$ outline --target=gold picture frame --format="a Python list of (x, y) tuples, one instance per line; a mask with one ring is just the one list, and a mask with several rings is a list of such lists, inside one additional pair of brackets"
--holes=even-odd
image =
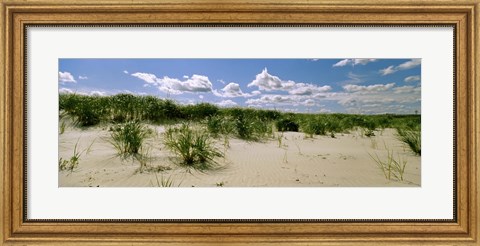
[[(141, 0), (135, 2), (123, 0), (80, 0), (68, 2), (51, 0), (3, 0), (1, 4), (2, 19), (1, 24), (2, 56), (0, 96), (0, 118), (1, 130), (0, 147), (1, 164), (0, 175), (2, 184), (0, 209), (2, 225), (1, 245), (113, 245), (147, 245), (165, 243), (180, 244), (199, 243), (207, 245), (214, 243), (230, 244), (283, 244), (288, 245), (335, 244), (383, 244), (478, 245), (480, 236), (478, 226), (480, 222), (478, 195), (479, 185), (478, 167), (480, 130), (480, 113), (478, 96), (480, 92), (479, 26), (480, 0), (421, 0), (417, 1), (401, 0), (388, 1), (366, 0), (332, 1), (328, 0), (236, 1), (191, 1), (171, 0), (163, 1)], [(455, 158), (455, 219), (446, 221), (424, 221), (420, 220), (390, 221), (359, 220), (355, 221), (329, 220), (324, 221), (254, 220), (235, 221), (225, 220), (152, 221), (132, 220), (125, 221), (107, 220), (58, 220), (52, 221), (28, 220), (25, 215), (26, 205), (25, 159), (26, 155), (25, 106), (26, 95), (25, 82), (25, 34), (27, 25), (46, 25), (137, 25), (154, 24), (162, 25), (181, 24), (194, 26), (205, 25), (234, 25), (238, 24), (269, 25), (316, 24), (329, 25), (376, 25), (383, 26), (450, 25), (455, 27), (455, 126), (456, 153)]]

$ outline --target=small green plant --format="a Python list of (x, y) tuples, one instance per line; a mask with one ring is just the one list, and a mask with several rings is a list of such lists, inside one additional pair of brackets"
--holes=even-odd
[(66, 123), (63, 119), (60, 124), (59, 135), (60, 133), (60, 135), (64, 133), (66, 128)]
[(164, 135), (164, 145), (175, 154), (181, 158), (183, 165), (197, 169), (204, 170), (213, 168), (216, 163), (214, 159), (217, 157), (223, 157), (223, 155), (214, 145), (209, 133), (201, 129), (194, 129), (185, 123), (178, 127), (174, 127), (168, 128)]
[(366, 137), (370, 137), (375, 136), (375, 134), (373, 130), (368, 128), (367, 128), (365, 129), (364, 130), (364, 134)]
[(218, 187), (223, 187), (224, 186), (224, 182), (223, 181), (221, 182), (217, 182), (216, 185)]
[(92, 143), (88, 148), (80, 152), (77, 149), (79, 140), (77, 140), (77, 142), (74, 147), (73, 151), (73, 155), (72, 155), (69, 160), (61, 158), (59, 160), (59, 170), (62, 171), (68, 171), (72, 172), (78, 167), (81, 155), (86, 151), (88, 152), (86, 153), (90, 152), (90, 149), (93, 144), (93, 141)]
[(417, 155), (421, 156), (421, 133), (420, 129), (413, 129), (397, 128), (398, 138), (403, 142), (408, 145), (411, 150)]
[(162, 175), (160, 181), (158, 178), (157, 174), (155, 173), (157, 187), (174, 187), (174, 186), (178, 187), (180, 186), (182, 182), (181, 182), (176, 185), (174, 180), (171, 175), (167, 178), (163, 178), (165, 177)]
[(282, 146), (283, 136), (284, 138), (283, 132), (280, 133), (282, 134), (277, 134), (277, 138), (278, 146), (280, 149)]
[(111, 133), (110, 136), (111, 138), (109, 142), (113, 145), (117, 152), (121, 157), (126, 158), (130, 156), (134, 157), (139, 155), (145, 140), (154, 133), (144, 125), (138, 121), (130, 121), (123, 124), (116, 125), (110, 128)]
[(377, 166), (382, 172), (384, 175), (386, 179), (390, 180), (395, 179), (399, 181), (403, 181), (404, 179), (404, 172), (407, 164), (407, 160), (402, 160), (398, 154), (397, 159), (394, 158), (394, 155), (393, 150), (388, 150), (390, 149), (386, 148), (387, 152), (387, 159), (385, 160), (380, 159), (376, 153), (374, 157), (369, 153), (370, 157), (374, 160)]

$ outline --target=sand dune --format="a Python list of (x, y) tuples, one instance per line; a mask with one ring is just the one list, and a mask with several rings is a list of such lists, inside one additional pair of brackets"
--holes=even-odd
[[(225, 152), (225, 158), (217, 158), (219, 169), (202, 172), (175, 165), (175, 158), (162, 144), (163, 126), (149, 126), (157, 131), (156, 136), (148, 140), (146, 147), (150, 150), (151, 159), (147, 164), (152, 167), (161, 167), (168, 170), (157, 172), (150, 171), (139, 173), (140, 163), (135, 160), (123, 160), (117, 156), (115, 150), (109, 142), (109, 131), (105, 128), (97, 127), (84, 130), (68, 127), (65, 132), (59, 135), (59, 158), (68, 159), (72, 156), (74, 146), (78, 142), (77, 150), (82, 151), (78, 168), (73, 171), (59, 171), (59, 187), (157, 187), (162, 181), (171, 180), (174, 186), (189, 187), (300, 187), (372, 187), (395, 186), (421, 186), (420, 156), (415, 156), (403, 143), (396, 139), (394, 128), (375, 132), (376, 136), (369, 138), (363, 137), (359, 131), (336, 135), (336, 139), (329, 136), (316, 136), (306, 139), (305, 134), (297, 132), (284, 132), (280, 148), (277, 139), (270, 139), (263, 142), (248, 142), (234, 138), (230, 139), (230, 147)], [(387, 159), (386, 147), (394, 152), (394, 156), (407, 161), (404, 181), (387, 180), (370, 156), (377, 154), (380, 159)], [(222, 140), (218, 140), (218, 148), (223, 150)]]

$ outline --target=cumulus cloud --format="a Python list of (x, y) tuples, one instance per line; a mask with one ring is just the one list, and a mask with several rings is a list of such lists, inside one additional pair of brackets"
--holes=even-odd
[(400, 86), (402, 87), (397, 87), (393, 89), (395, 91), (393, 92), (398, 94), (402, 93), (411, 93), (415, 92), (416, 89), (417, 91), (417, 87), (411, 86)]
[(78, 79), (82, 80), (86, 80), (89, 78), (86, 76), (78, 76)]
[(420, 75), (416, 75), (414, 76), (409, 76), (404, 79), (405, 82), (411, 82), (420, 81), (421, 77), (420, 79)]
[(310, 95), (318, 93), (326, 92), (331, 90), (332, 89), (331, 87), (327, 85), (323, 86), (318, 86), (311, 84), (300, 83), (296, 83), (293, 89), (289, 90), (289, 94), (296, 95)]
[(261, 94), (261, 92), (259, 91), (254, 91), (251, 93), (246, 93), (242, 91), (239, 84), (231, 82), (232, 83), (227, 84), (224, 88), (219, 91), (218, 90), (214, 90), (212, 91), (216, 96), (221, 97), (233, 98), (236, 97), (251, 97), (256, 96)]
[(157, 78), (154, 74), (144, 73), (137, 72), (137, 73), (130, 74), (132, 75), (130, 76), (136, 77), (150, 84), (157, 84)]
[(89, 95), (94, 96), (106, 96), (107, 94), (106, 92), (98, 91), (94, 90), (96, 91), (91, 91), (89, 94)]
[(215, 104), (219, 105), (217, 106), (226, 107), (231, 107), (239, 105), (235, 102), (231, 100), (224, 100), (222, 101), (221, 101)]
[(124, 74), (128, 74), (130, 73), (126, 70), (124, 70), (123, 72)]
[(394, 87), (395, 83), (391, 83), (387, 84), (377, 84), (365, 86), (350, 84), (343, 86), (344, 90), (348, 92), (372, 92), (385, 91), (390, 89)]
[(351, 66), (360, 65), (365, 65), (371, 62), (374, 62), (378, 59), (344, 59), (334, 64), (333, 67), (342, 67), (348, 65), (353, 65)]
[(60, 88), (59, 91), (60, 94), (72, 94), (74, 93), (71, 89), (65, 88)]
[(407, 70), (415, 67), (420, 65), (421, 63), (421, 59), (410, 59), (412, 60), (403, 63), (397, 66), (390, 66), (384, 69), (381, 69), (380, 72), (381, 74), (385, 76), (385, 75), (392, 74), (398, 71), (403, 70)]
[(184, 80), (180, 80), (176, 78), (171, 78), (167, 76), (160, 78), (156, 77), (154, 74), (144, 73), (137, 72), (130, 75), (138, 78), (142, 80), (148, 84), (155, 86), (161, 91), (172, 94), (182, 94), (185, 92), (189, 92), (193, 93), (200, 92), (212, 92), (212, 84), (208, 78), (208, 77), (201, 75), (197, 75), (195, 74), (188, 78), (184, 78)]
[(325, 92), (331, 90), (331, 87), (327, 85), (323, 86), (320, 86), (312, 84), (302, 83), (298, 83), (294, 81), (289, 80), (285, 81), (276, 76), (269, 74), (266, 67), (260, 74), (257, 74), (255, 80), (248, 84), (248, 87), (253, 87), (255, 86), (259, 88), (259, 90), (272, 91), (278, 90), (279, 91), (287, 91), (293, 95), (310, 95), (316, 93)]
[(263, 105), (272, 106), (278, 105), (301, 106), (313, 106), (317, 105), (317, 103), (314, 99), (303, 96), (293, 95), (286, 95), (266, 94), (268, 95), (264, 95), (259, 98), (255, 99), (250, 99), (245, 102), (248, 105), (254, 106), (257, 105)]
[(59, 72), (58, 75), (58, 79), (60, 83), (76, 83), (76, 80), (75, 80), (73, 75), (69, 72)]

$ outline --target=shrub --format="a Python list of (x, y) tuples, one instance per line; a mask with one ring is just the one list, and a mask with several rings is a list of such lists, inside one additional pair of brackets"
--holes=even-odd
[(275, 122), (275, 125), (278, 131), (284, 132), (285, 131), (289, 131), (298, 132), (299, 126), (296, 122), (291, 119), (280, 119)]
[(175, 154), (181, 158), (183, 165), (197, 169), (202, 170), (210, 169), (214, 166), (216, 157), (223, 157), (223, 155), (214, 145), (212, 139), (207, 132), (201, 129), (194, 129), (185, 123), (178, 127), (168, 128), (164, 135), (164, 145)]
[(137, 121), (130, 121), (123, 124), (116, 125), (110, 128), (111, 134), (111, 138), (110, 143), (114, 146), (117, 151), (119, 155), (125, 158), (129, 156), (135, 156), (139, 154), (143, 144), (146, 138), (152, 134), (151, 130), (141, 123)]

